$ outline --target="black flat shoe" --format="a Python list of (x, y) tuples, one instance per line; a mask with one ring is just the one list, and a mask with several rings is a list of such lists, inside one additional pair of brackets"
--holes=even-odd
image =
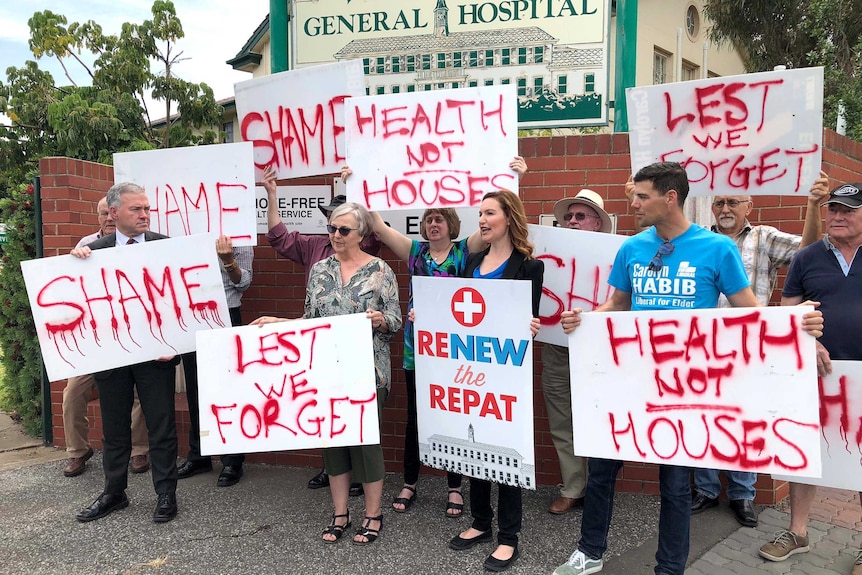
[(184, 479), (199, 474), (213, 471), (211, 460), (207, 459), (203, 460), (188, 460), (188, 459), (180, 465), (177, 470), (178, 474), (178, 479)]
[(115, 511), (126, 508), (129, 504), (129, 500), (124, 492), (119, 493), (103, 493), (89, 506), (79, 512), (76, 516), (77, 521), (82, 522), (88, 522), (102, 518)]
[(489, 555), (485, 560), (484, 565), (485, 570), (493, 572), (502, 572), (509, 568), (520, 556), (518, 548), (515, 547), (513, 554), (509, 559), (505, 560), (496, 559), (493, 555)]
[(719, 503), (718, 498), (710, 498), (698, 492), (694, 492), (692, 497), (691, 510), (691, 514), (697, 514), (709, 508), (716, 507)]
[(319, 473), (314, 476), (308, 481), (307, 486), (310, 489), (317, 489), (329, 487), (330, 483), (329, 481), (329, 477), (325, 469), (322, 469)]
[(218, 478), (217, 483), (217, 487), (228, 487), (234, 485), (239, 482), (240, 479), (243, 475), (243, 469), (241, 465), (225, 465)]
[(450, 540), (449, 545), (450, 549), (458, 551), (461, 551), (470, 549), (481, 542), (488, 541), (492, 538), (492, 530), (490, 530), (484, 532), (477, 536), (469, 539), (463, 538), (459, 535)]
[(163, 494), (159, 494), (156, 508), (154, 509), (153, 520), (156, 523), (165, 523), (170, 521), (176, 517), (178, 510), (175, 493), (167, 493)]
[(757, 513), (751, 500), (730, 500), (729, 505), (736, 519), (741, 525), (749, 527), (756, 527), (758, 523), (758, 518)]

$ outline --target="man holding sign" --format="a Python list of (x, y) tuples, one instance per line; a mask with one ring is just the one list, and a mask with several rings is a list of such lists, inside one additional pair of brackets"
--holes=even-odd
[[(648, 229), (627, 240), (617, 254), (608, 282), (615, 290), (610, 300), (595, 310), (601, 312), (676, 309), (700, 309), (716, 307), (720, 293), (725, 294), (733, 307), (755, 307), (759, 304), (751, 289), (737, 248), (729, 238), (692, 224), (682, 210), (689, 190), (689, 182), (684, 168), (676, 162), (661, 162), (644, 167), (635, 175), (632, 205), (637, 223)], [(568, 561), (554, 571), (554, 575), (584, 575), (601, 571), (613, 507), (616, 476), (623, 465), (622, 461), (591, 458), (580, 538), (577, 548)], [(656, 575), (683, 575), (688, 557), (690, 518), (690, 469), (678, 466), (661, 465), (659, 475), (661, 498)], [(562, 313), (561, 323), (565, 333), (571, 333), (580, 323), (580, 308)], [(803, 321), (803, 329), (817, 336), (823, 326), (820, 312), (810, 312)]]

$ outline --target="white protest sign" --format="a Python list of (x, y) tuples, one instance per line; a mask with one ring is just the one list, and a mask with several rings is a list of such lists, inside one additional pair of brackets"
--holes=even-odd
[(666, 161), (679, 162), (685, 167), (690, 183), (690, 196), (724, 195), (805, 195), (819, 175), (822, 156), (823, 68), (804, 68), (630, 88), (626, 92), (629, 122), (629, 136), (633, 173), (653, 162)]
[(373, 444), (380, 443), (375, 367), (370, 321), (363, 313), (218, 330), (198, 334), (198, 368), (201, 441), (201, 451), (204, 455), (257, 452)]
[(518, 174), (507, 166), (517, 154), (517, 95), (514, 85), (451, 89), (351, 98), (346, 103), (346, 120), (347, 162), (354, 174), (347, 180), (347, 198), (372, 210), (419, 209), (430, 207), (455, 207), (478, 206), (485, 193), (499, 189), (507, 189), (517, 193)]
[(22, 262), (22, 268), (45, 367), (51, 381), (92, 373), (195, 350), (195, 332), (231, 325), (213, 235), (196, 235), (92, 251), (87, 260), (65, 255)]
[(114, 154), (114, 178), (116, 183), (132, 182), (144, 187), (150, 202), (150, 230), (173, 237), (188, 235), (214, 233), (230, 236), (235, 246), (256, 246), (256, 232), (253, 190), (255, 186), (251, 144), (246, 143), (225, 144), (119, 153)]
[(533, 347), (530, 329), (532, 288), (530, 281), (415, 277), (413, 283), (415, 316), (414, 341), (419, 448), (421, 460), (425, 465), (499, 483), (535, 489), (535, 460), (533, 440)]
[(279, 179), (293, 178), (339, 172), (345, 161), (344, 124), (344, 100), (349, 96), (365, 96), (365, 82), (362, 60), (350, 60), (331, 64), (304, 68), (282, 72), (238, 83), (234, 85), (239, 127), (242, 140), (254, 144), (254, 163), (258, 180), (263, 181), (263, 171), (266, 166), (273, 166)]
[(582, 456), (707, 468), (812, 476), (821, 475), (815, 339), (801, 330), (802, 316), (811, 306), (784, 307), (601, 313), (583, 313), (581, 324), (571, 333), (569, 347), (575, 451)]
[(528, 225), (530, 242), (534, 245), (534, 256), (544, 262), (543, 288), (539, 314), (542, 326), (535, 340), (567, 347), (569, 338), (563, 332), (560, 322), (560, 313), (577, 308), (589, 311), (608, 300), (613, 290), (607, 283), (616, 253), (627, 237), (623, 236), (548, 226)]
[[(319, 207), (331, 204), (332, 198), (331, 186), (323, 185), (312, 185), (308, 186), (277, 186), (277, 208), (279, 216), (289, 231), (296, 231), (303, 234), (326, 234), (326, 218)], [(269, 229), (267, 219), (268, 198), (265, 189), (261, 186), (257, 186), (256, 194), (257, 232), (261, 234), (267, 233)]]
[(773, 474), (773, 478), (806, 484), (858, 491), (862, 491), (862, 361), (832, 361), (832, 373), (819, 379), (819, 385), (821, 436), (820, 441), (822, 464), (822, 478), (792, 476)]

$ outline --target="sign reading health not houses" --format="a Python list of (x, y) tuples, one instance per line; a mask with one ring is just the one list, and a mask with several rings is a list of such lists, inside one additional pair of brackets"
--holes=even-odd
[(791, 480), (801, 483), (857, 491), (862, 490), (862, 361), (832, 361), (832, 373), (819, 379), (819, 384), (821, 436), (820, 443), (822, 462), (822, 478), (812, 477), (790, 477), (778, 474), (773, 474), (774, 479)]
[(499, 483), (535, 489), (535, 462), (533, 440), (533, 347), (530, 329), (531, 311), (531, 285), (528, 281), (413, 277), (415, 315), (414, 340), (419, 447), (421, 460), (425, 465)]
[(679, 162), (685, 167), (691, 186), (691, 196), (704, 196), (722, 194), (749, 195), (805, 195), (819, 174), (822, 152), (823, 68), (806, 68), (708, 79), (627, 89), (627, 99), (633, 172), (653, 162), (666, 161)]
[(45, 368), (51, 381), (91, 373), (195, 350), (195, 332), (225, 327), (230, 322), (213, 235), (196, 235), (92, 251), (86, 260), (67, 255), (22, 262), (22, 269)]
[(281, 322), (258, 326), (247, 326), (198, 334), (198, 363), (201, 451), (204, 455), (272, 451), (380, 443), (376, 399), (377, 395), (371, 325), (364, 313), (342, 316)]
[(262, 181), (264, 168), (271, 166), (276, 170), (279, 179), (293, 178), (339, 172), (345, 161), (344, 126), (344, 102), (349, 96), (365, 96), (365, 83), (361, 59), (287, 71), (235, 84), (235, 94), (240, 133), (243, 141), (252, 142), (257, 180)]
[(515, 86), (509, 85), (429, 91), (351, 98), (346, 104), (347, 163), (355, 173), (346, 181), (348, 199), (377, 211), (412, 208), (477, 206), (485, 193), (503, 188), (517, 193), (518, 183), (517, 173), (507, 166), (517, 154), (517, 96)]
[(251, 145), (247, 143), (226, 144), (121, 153), (114, 154), (114, 168), (115, 182), (133, 182), (143, 187), (150, 202), (150, 230), (173, 237), (214, 233), (229, 236), (236, 246), (256, 246), (255, 185)]
[(821, 469), (815, 339), (801, 330), (802, 316), (811, 306), (603, 313), (583, 313), (581, 325), (569, 336), (574, 436), (590, 440), (576, 442), (577, 455), (631, 461), (819, 477)]
[(536, 340), (561, 346), (567, 346), (569, 342), (560, 325), (560, 318), (563, 311), (580, 308), (586, 311), (591, 311), (609, 299), (612, 289), (606, 282), (616, 253), (627, 237), (610, 234), (545, 226), (529, 225), (529, 237), (535, 248), (535, 257), (543, 261), (545, 267), (539, 317), (542, 325)]

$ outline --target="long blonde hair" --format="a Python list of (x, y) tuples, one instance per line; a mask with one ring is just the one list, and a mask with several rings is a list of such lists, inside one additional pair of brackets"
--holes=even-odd
[(529, 242), (528, 237), (527, 220), (523, 204), (517, 194), (510, 191), (501, 189), (484, 195), (483, 200), (488, 199), (495, 199), (500, 205), (503, 211), (509, 220), (509, 236), (514, 248), (525, 256), (525, 259), (531, 259), (535, 247)]

